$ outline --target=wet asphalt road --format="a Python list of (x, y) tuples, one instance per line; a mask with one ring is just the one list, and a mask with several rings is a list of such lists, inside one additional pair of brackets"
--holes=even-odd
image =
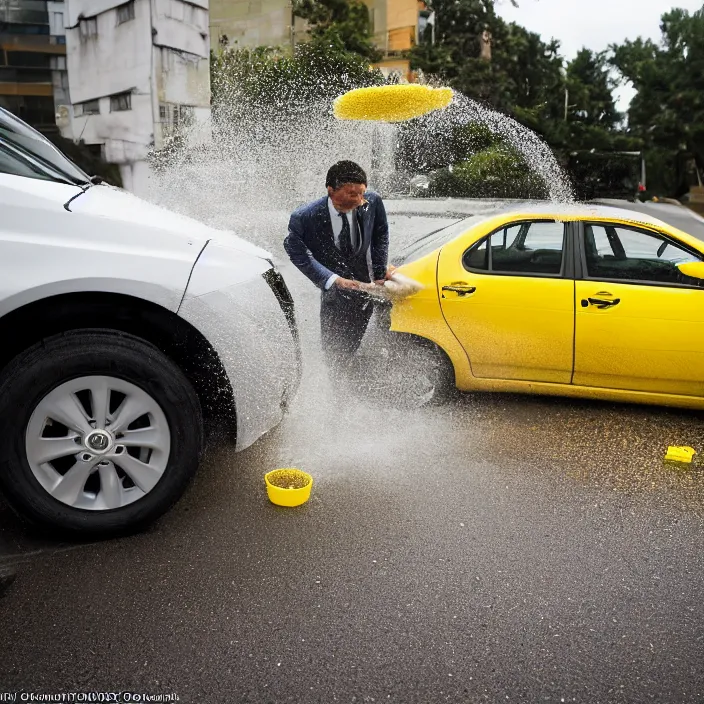
[[(661, 462), (668, 444), (690, 444), (704, 452), (704, 416), (687, 412), (514, 396), (467, 396), (444, 407), (401, 413), (375, 403), (334, 400), (316, 357), (315, 294), (296, 272), (283, 270), (298, 300), (308, 357), (304, 387), (284, 424), (242, 455), (215, 447), (185, 498), (146, 534), (98, 544), (64, 545), (30, 531), (0, 506), (0, 564), (15, 564), (19, 577), (0, 602), (0, 691), (74, 692), (91, 690), (178, 694), (181, 702), (563, 702), (704, 702), (704, 470), (668, 468)], [(311, 502), (296, 510), (277, 509), (266, 500), (262, 475), (271, 468), (293, 465), (309, 470), (316, 478)]]

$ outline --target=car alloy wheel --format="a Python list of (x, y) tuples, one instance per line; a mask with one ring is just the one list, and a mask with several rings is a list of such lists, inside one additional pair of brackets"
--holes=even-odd
[(109, 376), (82, 376), (60, 384), (40, 400), (31, 415), (25, 435), (27, 461), (34, 476), (40, 484), (54, 499), (74, 508), (97, 511), (121, 508), (147, 495), (161, 479), (168, 465), (171, 447), (171, 434), (165, 414), (154, 398), (135, 385), (125, 380)]

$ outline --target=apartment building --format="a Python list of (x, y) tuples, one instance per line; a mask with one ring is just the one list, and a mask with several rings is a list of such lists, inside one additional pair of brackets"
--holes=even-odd
[(207, 124), (210, 114), (209, 52), (210, 46), (208, 0), (66, 0), (65, 28), (68, 77), (71, 104), (73, 138), (100, 148), (105, 161), (119, 165), (124, 187), (138, 193), (145, 192), (149, 175), (147, 156), (151, 148), (158, 148), (183, 125), (192, 122)]
[[(67, 115), (69, 104), (65, 36), (63, 28), (64, 2), (50, 2), (35, 0), (0, 0), (0, 105), (21, 117), (34, 127), (49, 135), (57, 133), (57, 114), (61, 111)], [(70, 123), (65, 126), (70, 130)]]

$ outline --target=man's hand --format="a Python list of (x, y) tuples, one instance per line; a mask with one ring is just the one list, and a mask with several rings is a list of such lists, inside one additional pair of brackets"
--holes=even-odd
[(380, 285), (384, 285), (385, 281), (390, 280), (397, 267), (392, 265), (388, 265), (386, 274), (384, 279), (375, 280), (375, 284)]
[(344, 290), (360, 290), (360, 282), (353, 280), (339, 277), (334, 281), (334, 286)]

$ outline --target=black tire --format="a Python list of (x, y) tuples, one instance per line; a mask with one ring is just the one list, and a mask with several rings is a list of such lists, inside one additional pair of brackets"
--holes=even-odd
[(356, 387), (379, 403), (389, 406), (404, 409), (414, 409), (445, 404), (456, 396), (454, 369), (446, 354), (431, 341), (410, 335), (387, 331), (378, 332), (372, 340), (353, 361), (352, 374)]
[[(192, 386), (180, 368), (156, 347), (142, 339), (115, 331), (97, 329), (73, 331), (46, 339), (17, 356), (0, 374), (0, 486), (13, 508), (31, 521), (79, 537), (106, 537), (140, 530), (167, 511), (181, 496), (197, 470), (203, 447), (203, 423), (200, 403)], [(49, 392), (69, 380), (92, 375), (110, 376), (129, 382), (151, 396), (165, 414), (171, 440), (168, 462), (161, 477), (153, 488), (141, 498), (120, 508), (96, 511), (76, 508), (55, 499), (39, 484), (28, 463), (25, 444), (26, 429), (34, 409)]]

